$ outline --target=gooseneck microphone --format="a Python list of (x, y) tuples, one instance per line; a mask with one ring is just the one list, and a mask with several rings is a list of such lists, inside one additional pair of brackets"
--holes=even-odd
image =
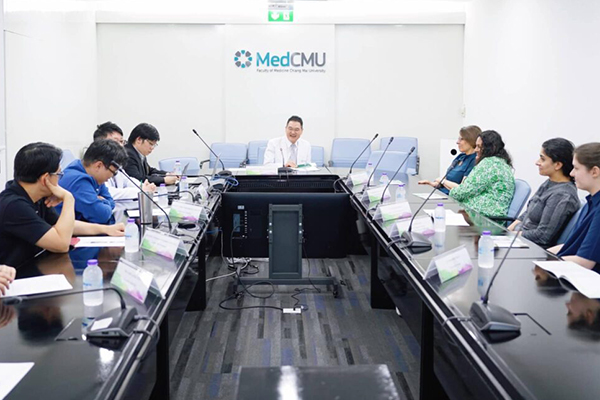
[(350, 169), (346, 177), (347, 178), (352, 172), (354, 166), (358, 161), (363, 154), (364, 154), (366, 150), (370, 148), (371, 145), (379, 135), (377, 132), (368, 144), (361, 152), (357, 157), (352, 164), (351, 163)]
[(387, 151), (394, 139), (394, 137), (390, 137), (390, 139), (380, 158), (377, 163), (371, 174), (368, 179), (366, 188), (370, 187), (370, 182), (377, 169), (377, 168), (383, 159)]
[(279, 149), (282, 157), (282, 166), (278, 168), (278, 173), (281, 174), (288, 174), (293, 171), (294, 170), (290, 167), (286, 167), (285, 163), (285, 159), (283, 151), (284, 150), (280, 147)]
[[(119, 171), (121, 171), (124, 176), (130, 181), (134, 184), (134, 187), (138, 188), (141, 193), (142, 193), (155, 205), (165, 214), (169, 227), (169, 233), (171, 233), (173, 228), (169, 216), (163, 208), (156, 202), (151, 198), (153, 197), (149, 195), (141, 188), (140, 188), (139, 184), (135, 181), (126, 173), (121, 165), (114, 161), (111, 161), (111, 165), (115, 167)], [(141, 204), (140, 207), (140, 219), (142, 215), (141, 210)]]
[(388, 183), (385, 187), (380, 200), (380, 204), (383, 204), (384, 198), (385, 193), (388, 188), (399, 172), (403, 166), (408, 160), (412, 153), (413, 153), (417, 147), (413, 146), (408, 153), (403, 161), (395, 172), (392, 177)]
[(504, 255), (489, 284), (484, 296), (482, 296), (480, 301), (473, 302), (470, 309), (471, 320), (480, 331), (493, 331), (516, 332), (520, 331), (521, 323), (511, 312), (504, 308), (493, 304), (488, 304), (489, 296), (490, 291), (495, 279), (504, 263), (509, 253), (512, 249), (519, 235), (520, 228), (514, 232), (514, 236), (509, 247)]
[(225, 169), (224, 163), (223, 162), (220, 158), (204, 140), (197, 132), (195, 129), (192, 129), (193, 133), (197, 136), (208, 149), (216, 158), (221, 164), (222, 168), (222, 171), (218, 172), (217, 175), (223, 177), (228, 176), (232, 176), (232, 175), (231, 171)]
[[(402, 236), (402, 241), (406, 242), (405, 247), (410, 248), (413, 252), (417, 253), (421, 253), (429, 250), (433, 247), (431, 243), (423, 234), (416, 232), (412, 232), (412, 226), (415, 218), (430, 198), (438, 187), (434, 187), (426, 199), (425, 199), (411, 218), (409, 226), (407, 230), (403, 232)], [(448, 169), (445, 174), (440, 181), (441, 186), (449, 173), (456, 165), (458, 161), (454, 160), (450, 167)]]
[(9, 297), (3, 297), (2, 300), (5, 305), (10, 305), (19, 304), (25, 301), (50, 298), (83, 293), (86, 292), (109, 291), (113, 291), (119, 296), (121, 309), (127, 309), (126, 304), (122, 295), (116, 288), (110, 287), (106, 287), (104, 288), (94, 289), (88, 290), (66, 291), (61, 291), (57, 292), (34, 295), (28, 295)]

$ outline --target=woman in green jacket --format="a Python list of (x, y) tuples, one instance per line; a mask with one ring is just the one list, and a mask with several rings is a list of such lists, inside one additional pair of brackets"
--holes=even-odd
[(457, 187), (453, 188), (449, 193), (451, 197), (460, 202), (466, 207), (486, 216), (491, 217), (506, 217), (511, 202), (514, 194), (515, 186), (511, 158), (505, 149), (504, 143), (500, 135), (495, 131), (490, 130), (481, 133), (476, 142), (476, 149), (477, 155), (476, 164), (469, 176)]

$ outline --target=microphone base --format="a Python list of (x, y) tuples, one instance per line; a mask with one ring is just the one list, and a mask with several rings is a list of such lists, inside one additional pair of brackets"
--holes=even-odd
[(95, 320), (98, 321), (108, 318), (112, 318), (112, 321), (108, 327), (87, 332), (86, 336), (92, 338), (110, 337), (113, 338), (126, 338), (130, 336), (133, 330), (134, 323), (132, 324), (134, 318), (137, 314), (136, 308), (132, 307), (126, 307), (125, 309), (117, 308), (109, 311), (97, 317)]
[(232, 172), (228, 170), (223, 170), (216, 173), (216, 175), (220, 177), (228, 177), (232, 176)]
[(279, 167), (278, 170), (278, 174), (289, 174), (294, 172), (293, 168), (289, 167)]
[(405, 243), (405, 247), (410, 249), (414, 253), (421, 253), (426, 252), (432, 249), (432, 244), (427, 237), (417, 232), (412, 232), (406, 231), (402, 233), (402, 238)]
[(480, 331), (487, 332), (516, 332), (520, 331), (521, 325), (520, 321), (511, 312), (504, 308), (493, 304), (485, 303), (482, 301), (478, 301), (471, 304), (470, 312), (471, 320)]

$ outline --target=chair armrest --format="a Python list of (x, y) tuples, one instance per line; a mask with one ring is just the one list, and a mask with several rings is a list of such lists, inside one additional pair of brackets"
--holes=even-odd
[(202, 169), (204, 164), (205, 163), (210, 161), (210, 159), (208, 159), (200, 161), (199, 166), (200, 164), (200, 169)]

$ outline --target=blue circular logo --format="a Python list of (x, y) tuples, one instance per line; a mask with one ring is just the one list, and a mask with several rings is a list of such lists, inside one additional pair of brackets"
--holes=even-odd
[(234, 56), (234, 62), (237, 67), (242, 68), (246, 68), (251, 66), (253, 57), (250, 51), (242, 50), (241, 51), (237, 51)]

